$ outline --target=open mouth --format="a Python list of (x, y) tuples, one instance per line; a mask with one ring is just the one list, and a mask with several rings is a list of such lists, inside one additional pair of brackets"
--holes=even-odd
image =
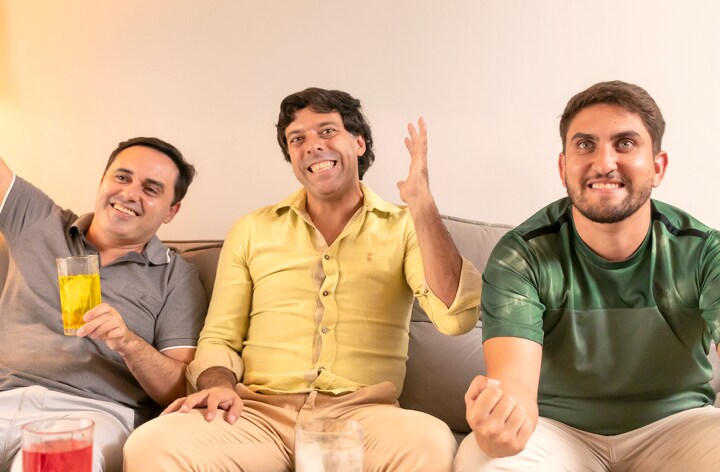
[(312, 173), (319, 173), (330, 170), (335, 167), (337, 161), (324, 161), (313, 164), (306, 169)]
[(136, 212), (117, 203), (110, 205), (115, 209), (121, 212), (130, 216), (137, 216)]
[(623, 183), (616, 182), (610, 183), (596, 182), (588, 185), (588, 187), (592, 189), (607, 190), (616, 190), (625, 186)]

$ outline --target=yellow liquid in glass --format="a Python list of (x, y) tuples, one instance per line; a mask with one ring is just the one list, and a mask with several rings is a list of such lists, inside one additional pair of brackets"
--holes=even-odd
[(84, 324), (82, 318), (85, 313), (92, 308), (101, 303), (100, 278), (98, 273), (93, 275), (85, 275), (63, 276), (59, 277), (60, 295), (63, 325), (66, 335), (74, 335), (77, 330)]

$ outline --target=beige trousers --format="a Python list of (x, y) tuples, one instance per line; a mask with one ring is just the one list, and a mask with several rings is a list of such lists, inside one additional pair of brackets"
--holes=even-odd
[(572, 472), (699, 472), (720, 471), (720, 408), (708, 406), (678, 413), (641, 428), (626, 433), (613, 436), (604, 436), (585, 432), (547, 418), (541, 418), (524, 451), (515, 456), (497, 459), (489, 458), (477, 445), (473, 433), (462, 442), (455, 460), (455, 471), (460, 472), (533, 471)]
[(320, 393), (276, 395), (257, 394), (238, 383), (237, 390), (245, 404), (240, 418), (233, 426), (224, 421), (224, 415), (219, 415), (210, 423), (202, 417), (202, 410), (164, 415), (141, 426), (129, 438), (124, 449), (124, 471), (226, 471), (285, 472), (294, 470), (294, 427), (297, 422), (310, 418), (327, 417), (356, 420), (362, 424), (364, 432), (364, 471), (383, 471), (406, 472), (418, 471), (450, 472), (457, 444), (447, 425), (435, 417), (415, 411), (402, 409), (398, 406), (396, 389), (389, 381), (342, 396), (334, 396)]

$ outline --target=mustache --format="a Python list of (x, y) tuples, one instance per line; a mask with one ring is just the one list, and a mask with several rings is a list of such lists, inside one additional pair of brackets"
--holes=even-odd
[(624, 186), (629, 187), (630, 185), (626, 178), (621, 175), (616, 171), (612, 171), (605, 174), (601, 174), (597, 173), (593, 175), (585, 177), (582, 182), (583, 186), (587, 186), (589, 181), (599, 179), (610, 179), (615, 180), (621, 182)]

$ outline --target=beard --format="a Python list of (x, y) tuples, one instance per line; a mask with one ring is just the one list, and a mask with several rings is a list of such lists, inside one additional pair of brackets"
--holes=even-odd
[(585, 195), (588, 190), (587, 182), (592, 178), (584, 179), (579, 190), (569, 185), (566, 176), (565, 183), (568, 195), (574, 207), (585, 217), (591, 221), (598, 223), (616, 223), (624, 220), (632, 215), (646, 203), (650, 197), (652, 189), (652, 179), (645, 180), (637, 186), (623, 178), (621, 180), (628, 195), (618, 204), (602, 201), (598, 204), (593, 204), (589, 202)]

